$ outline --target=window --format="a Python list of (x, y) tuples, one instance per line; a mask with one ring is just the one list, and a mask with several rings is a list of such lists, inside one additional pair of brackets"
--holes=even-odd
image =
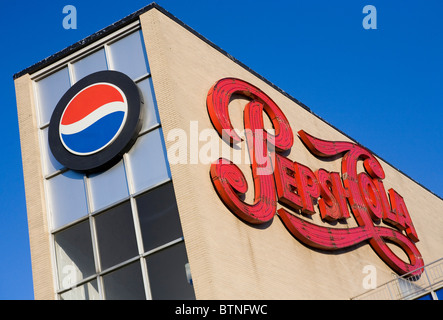
[(49, 180), (48, 179), (49, 203), (49, 211), (52, 216), (52, 227), (55, 229), (67, 224), (87, 215), (87, 209), (86, 192), (84, 180), (84, 175), (71, 171), (67, 171), (56, 176)]
[[(74, 53), (54, 66), (33, 75), (43, 167), (45, 189), (56, 265), (57, 293), (59, 299), (194, 299), (194, 292), (189, 279), (189, 268), (173, 186), (169, 169), (161, 126), (141, 32), (137, 22), (125, 27), (120, 31), (93, 44), (89, 52)], [(61, 96), (75, 83), (85, 76), (101, 70), (116, 70), (127, 74), (138, 85), (143, 96), (144, 108), (142, 129), (135, 144), (119, 163), (106, 171), (93, 174), (81, 174), (65, 168), (55, 160), (48, 145), (48, 127), (51, 115)]]
[(117, 206), (102, 213), (95, 218), (96, 230), (97, 235), (99, 256), (102, 270), (106, 269), (122, 262), (137, 255), (138, 253), (134, 226), (131, 207), (129, 201), (127, 201)]
[(55, 234), (56, 255), (58, 274), (59, 288), (63, 288), (65, 289), (74, 285), (79, 281), (94, 274), (96, 269), (95, 267), (89, 221), (87, 220)]
[(144, 104), (143, 121), (141, 132), (145, 132), (145, 131), (155, 127), (160, 123), (156, 104), (154, 95), (154, 91), (152, 82), (152, 78), (148, 78), (139, 82), (138, 85), (143, 95)]
[(138, 261), (105, 275), (103, 278), (104, 287), (105, 291), (105, 296), (107, 300), (135, 300), (146, 299), (145, 291), (143, 286), (143, 282), (141, 269), (140, 262)]
[(36, 84), (38, 94), (38, 98), (37, 103), (39, 111), (39, 123), (41, 126), (49, 123), (52, 113), (56, 105), (65, 92), (70, 88), (70, 80), (67, 66), (64, 68), (55, 72), (40, 80)]
[(63, 169), (63, 165), (62, 165), (55, 159), (50, 150), (49, 144), (48, 141), (48, 127), (47, 127), (42, 130), (42, 139), (41, 143), (42, 145), (43, 169), (43, 173), (46, 175), (50, 175), (62, 169)]
[[(143, 191), (156, 184), (166, 182), (170, 177), (154, 93), (140, 30), (131, 30), (124, 36), (117, 36), (117, 40), (110, 40), (92, 52), (76, 58), (63, 67), (47, 75), (39, 75), (35, 83), (40, 129), (40, 139), (42, 154), (43, 169), (49, 201), (50, 218), (53, 230), (60, 228), (73, 222), (91, 212), (97, 212), (122, 200), (128, 199), (130, 192), (134, 193)], [(131, 151), (126, 160), (122, 160), (115, 166), (105, 172), (86, 176), (81, 174), (66, 170), (54, 157), (50, 150), (48, 142), (48, 126), (51, 115), (58, 101), (71, 85), (85, 76), (98, 71), (108, 69), (121, 71), (131, 76), (139, 87), (144, 99), (143, 127), (136, 145), (132, 147)], [(148, 153), (155, 157), (149, 157), (149, 164), (145, 165), (143, 161)], [(127, 176), (131, 171), (132, 177)]]
[(130, 78), (135, 79), (149, 72), (146, 62), (143, 44), (141, 37), (141, 32), (137, 31), (109, 45), (109, 50), (111, 58), (110, 60), (112, 69), (127, 74)]
[(146, 193), (136, 198), (137, 208), (145, 252), (151, 250), (161, 245), (182, 237), (182, 233), (177, 206), (175, 200), (175, 196), (172, 184), (169, 183)]
[(73, 74), (74, 82), (78, 81), (84, 77), (92, 73), (108, 69), (104, 49), (103, 49), (91, 54), (72, 64), (73, 66)]
[(137, 142), (132, 149), (128, 152), (129, 165), (131, 169), (133, 183), (134, 193), (136, 193), (149, 187), (160, 183), (170, 179), (170, 175), (167, 162), (166, 161), (166, 152), (165, 152), (163, 139), (160, 128), (138, 138)]
[(90, 175), (88, 179), (90, 191), (91, 210), (96, 211), (106, 207), (112, 204), (128, 197), (129, 196), (129, 192), (127, 184), (126, 172), (124, 166), (123, 161), (120, 161), (117, 165), (101, 173)]
[(195, 299), (193, 288), (188, 280), (186, 272), (187, 256), (185, 246), (183, 242), (182, 242), (153, 254), (146, 258), (147, 266), (149, 273), (149, 277), (153, 299), (157, 299), (161, 300), (166, 299), (178, 299), (182, 300), (191, 299)]

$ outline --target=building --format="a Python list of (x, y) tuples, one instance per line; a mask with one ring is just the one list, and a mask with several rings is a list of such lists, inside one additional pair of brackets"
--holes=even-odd
[[(421, 285), (427, 265), (443, 257), (443, 200), (311, 112), (308, 107), (289, 96), (205, 39), (157, 5), (151, 4), (107, 28), (14, 75), (21, 141), (35, 295), (37, 299), (351, 299), (366, 291), (374, 276), (379, 284), (391, 281), (393, 276), (402, 275), (405, 282), (414, 286), (414, 298), (431, 291), (434, 297), (442, 297), (443, 273), (437, 272), (430, 285)], [(443, 270), (443, 263), (436, 263), (437, 271)], [(79, 107), (84, 100), (88, 106), (85, 110)]]

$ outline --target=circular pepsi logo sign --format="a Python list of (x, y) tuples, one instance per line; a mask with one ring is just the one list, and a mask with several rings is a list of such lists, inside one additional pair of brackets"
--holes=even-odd
[(141, 103), (143, 103), (138, 87), (130, 78), (122, 73), (114, 71), (101, 71), (85, 77), (72, 86), (62, 97), (55, 108), (50, 121), (49, 130), (49, 145), (55, 158), (69, 169), (86, 172), (102, 171), (118, 162), (134, 143), (141, 126)]

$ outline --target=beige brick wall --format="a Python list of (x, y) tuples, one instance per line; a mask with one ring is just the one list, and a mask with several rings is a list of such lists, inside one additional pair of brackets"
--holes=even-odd
[[(362, 284), (364, 266), (369, 264), (376, 267), (378, 284), (392, 279), (392, 271), (376, 254), (368, 244), (361, 244), (352, 249), (329, 253), (304, 246), (290, 235), (277, 216), (268, 227), (253, 227), (242, 222), (225, 207), (216, 194), (209, 176), (209, 164), (170, 165), (186, 242), (197, 299), (348, 299), (364, 291)], [(206, 109), (206, 95), (211, 86), (218, 80), (225, 77), (236, 77), (256, 85), (272, 98), (287, 116), (294, 133), (302, 129), (317, 137), (328, 140), (348, 140), (345, 136), (276, 90), (157, 10), (151, 10), (140, 17), (162, 125), (166, 140), (170, 130), (180, 128), (189, 133), (191, 121), (198, 121), (199, 130), (212, 127)], [(385, 189), (392, 187), (404, 197), (420, 239), (418, 247), (427, 263), (443, 256), (443, 201), (403, 175), (386, 163), (381, 162), (386, 174)], [(294, 144), (288, 157), (313, 169), (323, 168), (340, 172), (340, 161), (322, 162), (310, 154), (296, 136)], [(230, 107), (230, 115), (235, 127), (242, 128), (244, 104), (237, 100)], [(250, 188), (249, 200), (253, 187), (247, 165), (241, 167), (247, 177)], [(166, 141), (167, 149), (177, 141)], [(318, 214), (314, 216), (315, 223), (321, 223)], [(348, 220), (351, 227), (356, 225), (352, 218)]]
[(35, 299), (54, 299), (54, 294), (52, 270), (50, 250), (50, 243), (43, 185), (42, 167), (39, 147), (38, 132), (33, 95), (32, 84), (29, 73), (15, 80), (15, 87), (17, 99), (18, 116), (23, 167), (24, 179), (26, 194), (26, 203), (28, 218), (28, 224), (34, 288), (34, 295)]

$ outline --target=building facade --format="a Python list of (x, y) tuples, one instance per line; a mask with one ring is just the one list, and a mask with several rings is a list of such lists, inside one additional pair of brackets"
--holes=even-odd
[[(14, 76), (15, 81), (25, 184), (35, 296), (39, 299), (348, 299), (365, 292), (364, 279), (373, 269), (379, 284), (390, 281), (394, 275), (412, 275), (413, 279), (423, 278), (423, 266), (443, 257), (443, 200), (438, 197), (311, 112), (308, 108), (232, 58), (154, 3)], [(113, 149), (131, 116), (132, 104), (125, 90), (116, 89), (124, 99), (101, 113), (93, 111), (66, 125), (69, 111), (82, 93), (96, 84), (108, 83), (105, 77), (115, 71), (127, 77), (138, 88), (140, 112), (130, 138), (105, 165), (87, 169), (76, 167), (66, 157), (82, 161)], [(126, 114), (110, 142), (89, 152), (74, 150), (68, 137), (87, 136), (86, 141), (99, 141), (88, 130), (102, 124), (112, 114)], [(85, 81), (104, 71), (104, 79), (88, 86)], [(54, 140), (62, 141), (61, 147), (53, 147)]]

